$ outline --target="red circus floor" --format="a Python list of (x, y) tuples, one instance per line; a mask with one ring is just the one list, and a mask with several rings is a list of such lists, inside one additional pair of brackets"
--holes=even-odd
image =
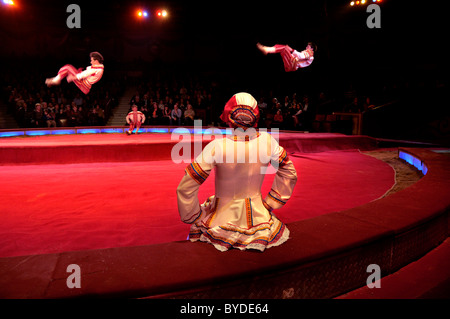
[[(126, 136), (122, 134), (94, 134), (90, 135), (41, 136), (21, 138), (1, 138), (0, 149), (4, 155), (29, 150), (30, 160), (39, 156), (44, 158), (39, 164), (23, 163), (19, 165), (7, 161), (0, 163), (1, 186), (0, 193), (0, 257), (5, 257), (54, 253), (66, 251), (135, 246), (185, 240), (190, 226), (181, 222), (178, 215), (175, 190), (183, 174), (187, 163), (175, 164), (167, 153), (169, 148), (160, 146), (164, 144), (174, 146), (169, 134), (143, 134), (136, 136)], [(339, 146), (340, 135), (290, 134), (280, 138), (280, 144), (292, 145), (303, 139), (315, 143), (316, 151), (311, 152), (311, 145), (307, 145), (304, 152), (289, 152), (298, 173), (299, 179), (292, 198), (285, 207), (276, 212), (277, 216), (287, 224), (301, 220), (362, 205), (382, 197), (395, 183), (395, 172), (388, 164), (366, 155), (355, 148)], [(199, 197), (201, 201), (214, 193), (213, 173), (200, 189)], [(95, 153), (118, 154), (111, 162), (95, 162)], [(145, 158), (132, 157), (132, 161), (127, 161), (126, 151), (130, 149), (147, 154)], [(265, 180), (262, 191), (264, 196), (269, 190), (274, 176), (269, 175)], [(88, 161), (77, 163), (77, 154), (85, 155), (92, 152)], [(52, 163), (52, 158), (62, 158), (62, 164)], [(74, 147), (71, 151), (66, 147)]]

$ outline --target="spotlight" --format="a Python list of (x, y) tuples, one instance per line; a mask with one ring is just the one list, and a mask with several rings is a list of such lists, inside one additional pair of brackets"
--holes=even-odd
[(139, 9), (141, 10), (136, 11), (137, 16), (140, 18), (145, 18), (149, 17), (149, 14), (147, 10), (145, 10)]
[(168, 16), (168, 12), (165, 10), (158, 10), (157, 12), (157, 16), (161, 18), (166, 18)]
[(3, 0), (3, 3), (7, 5), (11, 5), (11, 6), (15, 5), (14, 1), (12, 0)]
[[(350, 6), (354, 6), (355, 4), (355, 2), (353, 0), (350, 4)], [(377, 0), (375, 0), (375, 1), (376, 1)]]

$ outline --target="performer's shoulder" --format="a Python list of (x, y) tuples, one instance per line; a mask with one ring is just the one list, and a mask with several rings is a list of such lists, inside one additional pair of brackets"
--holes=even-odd
[(271, 134), (270, 134), (265, 130), (259, 130), (258, 133), (258, 138), (271, 138)]

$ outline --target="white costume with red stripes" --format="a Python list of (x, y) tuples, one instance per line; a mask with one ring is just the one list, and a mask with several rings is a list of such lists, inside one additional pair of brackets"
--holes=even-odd
[(104, 66), (101, 64), (96, 64), (98, 65), (88, 66), (83, 72), (81, 69), (77, 69), (71, 65), (66, 65), (61, 68), (58, 73), (59, 78), (62, 79), (69, 75), (68, 82), (73, 81), (79, 88), (84, 94), (88, 94), (93, 84), (97, 83), (102, 77), (104, 70)]
[(297, 69), (307, 67), (313, 62), (314, 58), (312, 51), (304, 50), (300, 52), (292, 48), (287, 45), (283, 45), (277, 44), (272, 47), (266, 47), (258, 44), (258, 46), (265, 54), (270, 53), (280, 53), (284, 64), (285, 71), (288, 72), (296, 71)]
[(131, 113), (130, 111), (126, 117), (126, 121), (130, 126), (130, 127), (128, 131), (129, 135), (136, 127), (136, 135), (141, 125), (145, 120), (146, 119), (144, 114), (142, 112), (138, 111), (132, 111)]

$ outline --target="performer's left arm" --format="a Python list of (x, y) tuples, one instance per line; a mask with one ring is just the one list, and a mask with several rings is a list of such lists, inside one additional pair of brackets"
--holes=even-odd
[(272, 141), (272, 150), (271, 160), (273, 165), (277, 170), (271, 189), (263, 202), (266, 207), (269, 211), (283, 207), (290, 198), (292, 194), (297, 181), (297, 172), (285, 149), (279, 145), (275, 139), (271, 137)]

